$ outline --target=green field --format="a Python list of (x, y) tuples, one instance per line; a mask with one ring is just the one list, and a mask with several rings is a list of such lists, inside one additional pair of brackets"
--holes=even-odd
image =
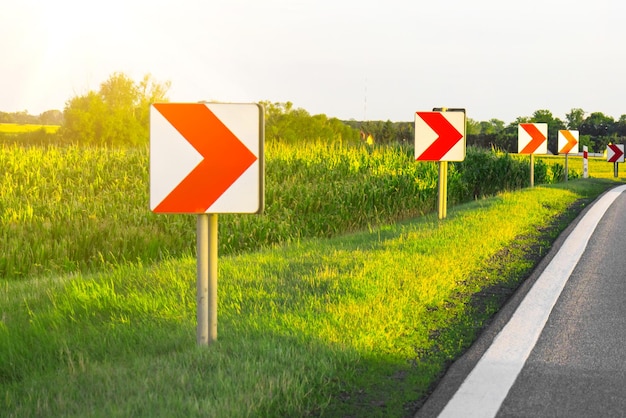
[[(192, 255), (195, 242), (195, 218), (189, 215), (159, 216), (148, 211), (148, 154), (146, 148), (104, 149), (69, 146), (22, 147), (0, 145), (0, 165), (6, 170), (0, 191), (3, 250), (0, 256), (0, 277), (13, 278), (26, 276), (96, 270), (127, 261), (153, 262), (175, 256)], [(437, 166), (433, 163), (414, 163), (411, 149), (400, 147), (345, 147), (311, 143), (298, 146), (270, 145), (266, 151), (266, 204), (263, 216), (225, 215), (220, 217), (220, 254), (232, 254), (281, 243), (296, 242), (307, 237), (330, 237), (418, 216), (435, 210), (437, 198)], [(448, 191), (450, 206), (507, 189), (518, 189), (529, 183), (528, 159), (470, 149), (465, 163), (450, 166)], [(555, 160), (541, 166), (538, 161), (535, 174), (543, 173), (544, 181), (554, 181), (554, 172), (562, 172), (562, 166)], [(572, 170), (571, 177), (579, 175)]]
[(43, 130), (47, 133), (55, 133), (59, 130), (60, 126), (58, 125), (46, 125), (26, 124), (4, 123), (0, 123), (0, 134), (17, 134), (33, 132)]
[[(595, 178), (605, 178), (609, 179), (622, 180), (622, 181), (626, 179), (626, 169), (623, 164), (619, 165), (618, 179), (614, 179), (614, 164), (606, 162), (606, 158), (600, 157), (589, 157), (589, 176)], [(568, 166), (569, 170), (576, 170), (582, 177), (583, 166), (582, 157), (572, 157), (568, 157)], [(559, 164), (564, 165), (565, 156), (542, 156), (537, 158), (544, 161), (548, 164), (561, 163)]]
[[(148, 211), (147, 150), (0, 146), (0, 166), (5, 167), (0, 193), (2, 254), (0, 260), (0, 409), (7, 416), (410, 416), (447, 364), (469, 345), (482, 325), (531, 270), (561, 229), (592, 199), (612, 184), (612, 164), (592, 159), (589, 179), (502, 193), (474, 201), (475, 193), (488, 193), (471, 179), (507, 177), (498, 167), (518, 176), (501, 184), (524, 185), (526, 160), (471, 151), (467, 160), (481, 161), (480, 169), (452, 164), (448, 220), (438, 221), (433, 213), (436, 199), (436, 165), (412, 161), (410, 148), (343, 148), (314, 144), (292, 147), (269, 144), (266, 154), (266, 209), (264, 215), (220, 215), (219, 308), (218, 342), (205, 350), (195, 345), (195, 217), (187, 215), (154, 215)], [(563, 160), (553, 156), (544, 162), (545, 179), (554, 178)], [(571, 157), (570, 170), (578, 163)]]

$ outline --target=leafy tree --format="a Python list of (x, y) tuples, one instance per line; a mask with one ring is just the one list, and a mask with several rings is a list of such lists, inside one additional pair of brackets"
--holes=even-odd
[(0, 112), (0, 123), (6, 123), (27, 124), (39, 124), (38, 116), (30, 115), (25, 109), (24, 111), (14, 112), (10, 113)]
[(306, 110), (299, 108), (294, 108), (293, 103), (289, 102), (284, 103), (264, 101), (260, 103), (263, 105), (265, 114), (265, 135), (266, 141), (278, 141), (292, 144), (302, 142), (319, 140), (328, 142), (335, 141), (357, 142), (359, 134), (357, 130), (335, 118), (329, 118), (323, 114), (315, 115), (311, 116)]
[(401, 143), (414, 143), (415, 134), (414, 131), (414, 122), (396, 122), (395, 124), (396, 132), (396, 136), (395, 141)]
[(388, 120), (382, 125), (381, 132), (381, 136), (380, 138), (382, 143), (388, 144), (394, 142), (396, 139), (396, 130), (394, 124), (389, 120)]
[(624, 115), (621, 115), (616, 125), (615, 130), (615, 131), (618, 136), (623, 138), (626, 137), (626, 114), (622, 114)]
[(466, 134), (468, 137), (471, 136), (477, 136), (481, 134), (481, 122), (476, 121), (470, 118), (466, 118)]
[(466, 141), (468, 146), (478, 146), (484, 148), (489, 148), (506, 149), (501, 133), (505, 128), (503, 121), (496, 119), (491, 119), (488, 121), (477, 122), (467, 117), (466, 124)]
[(94, 144), (101, 143), (102, 133), (104, 123), (107, 119), (106, 112), (106, 107), (100, 95), (92, 91), (83, 96), (77, 96), (69, 100), (66, 104), (64, 112), (64, 125), (62, 126), (60, 134), (66, 139), (75, 143)]
[(579, 128), (580, 135), (589, 135), (593, 151), (598, 152), (602, 152), (610, 142), (616, 141), (616, 128), (617, 126), (613, 118), (605, 115), (601, 112), (592, 112), (582, 123)]
[(90, 91), (86, 95), (74, 97), (67, 102), (63, 113), (64, 123), (61, 130), (61, 134), (66, 140), (76, 143), (99, 145), (137, 145), (147, 143), (149, 134), (149, 104), (159, 101), (166, 101), (166, 94), (170, 85), (169, 81), (163, 84), (155, 82), (150, 75), (146, 75), (141, 82), (137, 83), (122, 73), (114, 73), (106, 81), (101, 84), (98, 92)]
[(538, 110), (533, 113), (533, 115), (530, 122), (537, 123), (548, 123), (548, 150), (554, 154), (558, 154), (558, 131), (564, 129), (565, 129), (565, 125), (559, 118), (555, 118), (549, 110)]
[(582, 153), (583, 147), (583, 146), (587, 146), (590, 152), (595, 152), (591, 138), (589, 135), (579, 135), (579, 148)]
[(492, 135), (496, 133), (495, 128), (490, 122), (486, 121), (482, 121), (481, 123), (480, 121), (480, 133), (483, 135)]
[(489, 122), (493, 127), (496, 133), (498, 133), (504, 130), (505, 126), (505, 125), (504, 121), (498, 119), (492, 118)]
[(592, 112), (588, 117), (584, 119), (583, 123), (579, 127), (581, 134), (588, 134), (592, 136), (598, 137), (603, 136), (610, 136), (613, 132), (613, 126), (615, 122), (613, 118), (605, 115), (601, 112)]
[(39, 120), (41, 124), (46, 125), (61, 125), (63, 122), (63, 113), (59, 110), (49, 110), (44, 112), (39, 115)]
[(61, 125), (63, 120), (63, 115), (61, 111), (57, 110), (48, 110), (38, 116), (34, 115), (30, 115), (27, 111), (13, 112), (0, 112), (0, 123), (34, 124), (53, 125)]
[(574, 130), (578, 130), (580, 126), (583, 122), (585, 113), (583, 109), (578, 108), (574, 108), (566, 115), (567, 125), (567, 129)]

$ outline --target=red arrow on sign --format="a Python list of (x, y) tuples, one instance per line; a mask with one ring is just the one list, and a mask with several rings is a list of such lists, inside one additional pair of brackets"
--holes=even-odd
[(531, 140), (518, 154), (533, 154), (537, 149), (546, 139), (543, 133), (539, 131), (535, 124), (531, 123), (521, 123), (520, 126), (531, 136)]
[(154, 208), (154, 212), (203, 213), (258, 159), (211, 111), (204, 103), (161, 103), (152, 105), (195, 149), (204, 159)]
[(620, 162), (620, 161), (624, 155), (624, 153), (621, 148), (618, 145), (614, 144), (610, 144), (608, 145), (609, 149), (613, 152), (613, 154), (608, 156), (608, 158), (607, 162)]
[(439, 136), (424, 152), (422, 152), (415, 160), (430, 161), (440, 161), (464, 136), (439, 112), (416, 112), (419, 117)]

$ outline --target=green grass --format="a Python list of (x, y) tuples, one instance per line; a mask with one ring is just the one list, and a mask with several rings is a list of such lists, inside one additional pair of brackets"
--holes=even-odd
[(0, 123), (0, 133), (5, 134), (19, 134), (39, 131), (42, 130), (50, 134), (56, 133), (60, 127), (59, 125), (48, 125), (26, 124), (4, 123)]
[(323, 238), (302, 239), (289, 245), (219, 257), (219, 340), (207, 349), (195, 346), (195, 260), (189, 256), (152, 263), (133, 262), (109, 266), (99, 272), (27, 277), (0, 282), (0, 408), (7, 417), (50, 416), (217, 416), (409, 416), (448, 364), (470, 345), (481, 326), (499, 307), (502, 292), (488, 292), (496, 286), (512, 290), (525, 278), (556, 236), (588, 201), (616, 183), (607, 180), (590, 179), (514, 192), (449, 208), (448, 219), (442, 222), (430, 215), (329, 239)]

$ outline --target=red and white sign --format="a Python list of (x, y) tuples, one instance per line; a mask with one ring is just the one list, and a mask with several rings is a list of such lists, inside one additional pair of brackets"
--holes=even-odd
[(263, 210), (263, 108), (256, 104), (208, 103), (158, 103), (152, 105), (150, 111), (150, 209), (156, 213), (257, 213)]
[(624, 152), (624, 144), (609, 144), (607, 147), (607, 162), (619, 163), (623, 163), (625, 161)]
[(558, 144), (559, 154), (579, 153), (579, 131), (575, 130), (559, 130), (558, 135)]
[(520, 123), (518, 126), (518, 149), (519, 154), (547, 154), (547, 141), (548, 127), (547, 123)]
[(588, 178), (589, 174), (588, 167), (588, 148), (587, 146), (583, 146), (583, 178)]
[(415, 158), (419, 161), (463, 161), (465, 157), (465, 112), (459, 111), (451, 111), (443, 112), (431, 111), (429, 112), (416, 112), (415, 119)]

